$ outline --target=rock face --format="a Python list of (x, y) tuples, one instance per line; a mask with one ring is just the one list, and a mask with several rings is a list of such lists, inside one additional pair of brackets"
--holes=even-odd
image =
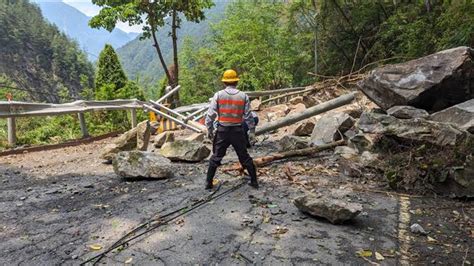
[(118, 153), (113, 160), (113, 168), (115, 173), (122, 178), (131, 179), (139, 179), (144, 178), (161, 179), (173, 177), (174, 170), (170, 160), (160, 155), (151, 152), (135, 151), (124, 151)]
[(312, 132), (315, 126), (315, 125), (313, 122), (309, 121), (305, 121), (301, 123), (294, 129), (293, 135), (298, 136), (307, 136), (311, 135)]
[(164, 144), (161, 148), (160, 153), (164, 156), (172, 161), (177, 161), (198, 162), (203, 160), (209, 156), (210, 151), (203, 143), (194, 141), (182, 140), (177, 140), (173, 142), (168, 142)]
[(341, 139), (343, 134), (354, 125), (354, 119), (345, 113), (334, 113), (332, 114), (326, 114), (321, 117), (316, 123), (314, 127), (313, 131), (311, 135), (311, 144), (316, 146), (321, 145), (327, 144), (337, 140)]
[(117, 153), (121, 151), (129, 151), (135, 149), (137, 146), (137, 137), (138, 127), (136, 127), (124, 133), (116, 139), (113, 143), (109, 144), (103, 149), (102, 153), (101, 158), (108, 161), (112, 161), (112, 160)]
[(281, 151), (285, 151), (301, 149), (309, 147), (308, 142), (308, 138), (300, 137), (289, 135), (287, 135), (280, 139), (279, 143), (279, 150)]
[(175, 140), (175, 136), (173, 132), (167, 131), (166, 131), (157, 135), (154, 139), (154, 145), (156, 148), (160, 148), (165, 144), (163, 143), (172, 142)]
[(357, 127), (365, 133), (380, 134), (391, 137), (395, 137), (402, 140), (425, 142), (441, 146), (448, 145), (455, 145), (465, 140), (469, 133), (458, 129), (448, 124), (425, 120), (423, 119), (398, 119), (388, 115), (364, 112), (358, 122)]
[(458, 126), (462, 129), (466, 130), (474, 134), (474, 99), (470, 100), (462, 103), (451, 107), (433, 114), (430, 117), (432, 120), (441, 122), (450, 123), (456, 124)]
[(387, 114), (388, 114), (397, 118), (403, 119), (418, 118), (426, 118), (430, 115), (427, 111), (410, 106), (394, 106), (387, 110)]
[(362, 206), (360, 204), (347, 202), (343, 200), (321, 195), (312, 195), (308, 194), (297, 198), (294, 201), (294, 205), (300, 210), (311, 215), (324, 218), (328, 220), (334, 224), (339, 224), (352, 219), (356, 217), (362, 210)]
[(423, 109), (431, 112), (435, 112), (468, 100), (474, 98), (474, 51), (468, 47), (459, 47), (443, 51), (414, 60), (399, 64), (389, 65), (374, 70), (359, 84), (363, 93), (374, 102), (385, 110), (397, 105), (408, 105)]

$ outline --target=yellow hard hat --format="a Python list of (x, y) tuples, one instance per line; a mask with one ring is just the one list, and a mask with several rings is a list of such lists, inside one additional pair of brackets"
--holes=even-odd
[(235, 82), (239, 81), (239, 79), (236, 71), (232, 69), (230, 69), (225, 71), (222, 78), (222, 82)]

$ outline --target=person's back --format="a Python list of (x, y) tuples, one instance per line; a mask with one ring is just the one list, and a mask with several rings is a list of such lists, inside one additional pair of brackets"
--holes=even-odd
[[(247, 138), (241, 123), (246, 123), (250, 133), (249, 135), (251, 139), (255, 139), (255, 127), (254, 120), (250, 111), (250, 102), (248, 96), (236, 88), (238, 80), (237, 73), (232, 70), (227, 70), (224, 74), (222, 81), (226, 84), (226, 88), (216, 93), (212, 99), (206, 118), (205, 122), (208, 129), (208, 136), (213, 142), (213, 152), (209, 164), (206, 187), (208, 189), (212, 189), (212, 182), (216, 171), (226, 153), (228, 147), (232, 145), (238, 156), (239, 160), (243, 167), (247, 169), (251, 178), (250, 185), (258, 189), (256, 174), (256, 170), (252, 160), (247, 151)], [(214, 122), (217, 118), (217, 129)]]

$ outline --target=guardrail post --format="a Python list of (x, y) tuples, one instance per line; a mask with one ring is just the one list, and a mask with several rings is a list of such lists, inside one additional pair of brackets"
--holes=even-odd
[(88, 132), (86, 123), (84, 113), (78, 113), (78, 116), (80, 124), (82, 135), (83, 138), (89, 137), (89, 133)]
[(7, 118), (8, 136), (8, 142), (11, 147), (14, 147), (16, 144), (16, 122), (14, 117), (10, 117), (8, 118)]
[(135, 128), (137, 125), (137, 114), (135, 109), (131, 109), (131, 124), (132, 128)]

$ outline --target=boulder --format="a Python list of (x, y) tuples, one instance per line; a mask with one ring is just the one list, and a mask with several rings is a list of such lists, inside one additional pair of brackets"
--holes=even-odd
[(462, 129), (466, 130), (474, 134), (474, 99), (461, 103), (441, 111), (435, 113), (430, 116), (430, 119), (436, 121), (441, 122), (452, 123), (456, 125)]
[(253, 111), (259, 111), (261, 108), (261, 101), (259, 99), (255, 99), (250, 102), (250, 109)]
[(378, 134), (411, 142), (416, 141), (434, 144), (439, 146), (450, 145), (456, 145), (467, 139), (469, 133), (456, 128), (449, 124), (425, 120), (426, 119), (399, 119), (388, 115), (364, 112), (358, 122), (357, 127), (365, 133)]
[(380, 137), (380, 134), (372, 134), (359, 132), (359, 133), (356, 134), (349, 137), (348, 136), (348, 140), (349, 146), (354, 148), (360, 153), (364, 152), (365, 151), (371, 151), (373, 150), (375, 145)]
[(161, 148), (160, 153), (164, 156), (172, 161), (198, 162), (203, 160), (209, 156), (210, 152), (209, 148), (208, 148), (201, 142), (185, 140), (177, 140), (173, 142), (168, 142), (164, 144)]
[(264, 114), (266, 117), (268, 122), (274, 121), (279, 119), (280, 118), (284, 117), (290, 112), (290, 108), (287, 105), (281, 104), (280, 105), (272, 106), (264, 110)]
[(300, 123), (299, 123), (295, 129), (294, 130), (293, 135), (298, 136), (307, 136), (311, 135), (315, 125), (313, 122), (309, 121), (304, 121)]
[(165, 143), (169, 142), (173, 142), (175, 139), (175, 135), (174, 133), (169, 131), (165, 131), (157, 135), (154, 139), (154, 146), (157, 148), (161, 148)]
[(205, 134), (201, 133), (193, 133), (193, 134), (189, 136), (184, 140), (192, 141), (203, 142), (205, 140), (206, 136)]
[(151, 128), (150, 124), (148, 120), (147, 120), (138, 124), (136, 128), (137, 128), (137, 149), (142, 151), (146, 151), (147, 150), (151, 135)]
[(126, 179), (139, 179), (143, 178), (160, 179), (173, 177), (173, 174), (176, 170), (170, 160), (160, 155), (154, 153), (141, 151), (125, 151), (117, 153), (113, 161), (113, 168), (115, 173), (119, 176)]
[(379, 106), (385, 110), (397, 105), (407, 105), (412, 106), (432, 112), (438, 111), (454, 105), (474, 98), (474, 50), (468, 47), (457, 47), (403, 63), (384, 66), (371, 71), (367, 77), (359, 84), (360, 88), (364, 94)]
[(291, 98), (289, 101), (289, 103), (293, 105), (302, 104), (307, 108), (311, 107), (317, 104), (316, 103), (316, 102), (312, 97), (308, 96), (296, 96), (298, 97)]
[(109, 144), (103, 149), (101, 154), (101, 158), (109, 162), (111, 162), (114, 157), (118, 152), (123, 151), (129, 151), (135, 149), (137, 146), (137, 134), (138, 128), (136, 127), (124, 133), (114, 140), (113, 143)]
[(278, 145), (279, 143), (279, 150), (282, 151), (296, 150), (300, 149), (307, 148), (309, 147), (308, 142), (308, 138), (294, 136), (290, 135), (285, 136), (279, 140)]
[(335, 198), (328, 196), (308, 194), (303, 196), (299, 197), (294, 200), (294, 205), (301, 211), (309, 214), (315, 216), (324, 218), (328, 220), (334, 224), (340, 224), (346, 221), (353, 219), (362, 211), (362, 207), (360, 204), (348, 202), (341, 199)]
[(397, 118), (403, 119), (418, 118), (426, 118), (430, 115), (427, 111), (410, 106), (394, 106), (387, 110), (387, 114), (388, 114)]
[(311, 137), (310, 143), (316, 146), (331, 143), (342, 138), (342, 135), (354, 125), (354, 119), (345, 113), (340, 112), (338, 113), (332, 113), (323, 115), (316, 123), (312, 132)]

